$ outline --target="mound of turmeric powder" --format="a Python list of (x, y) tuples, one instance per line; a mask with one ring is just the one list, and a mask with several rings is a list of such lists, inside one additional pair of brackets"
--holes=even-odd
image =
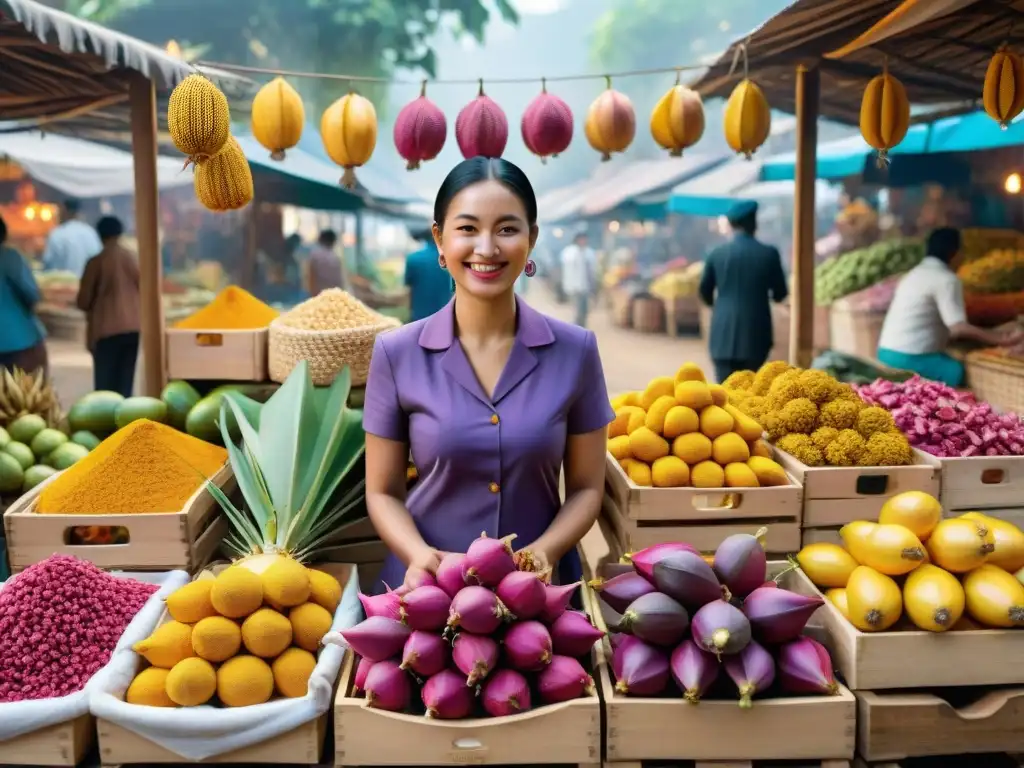
[(210, 444), (160, 423), (142, 419), (130, 423), (106, 439), (90, 453), (51, 482), (39, 496), (35, 511), (44, 514), (120, 514), (176, 512), (181, 510), (186, 502), (205, 481), (221, 469), (228, 457), (224, 448)]
[(266, 328), (279, 314), (276, 310), (264, 303), (242, 288), (235, 286), (227, 286), (206, 306), (189, 316), (177, 322), (174, 327), (178, 329), (203, 330), (248, 330)]

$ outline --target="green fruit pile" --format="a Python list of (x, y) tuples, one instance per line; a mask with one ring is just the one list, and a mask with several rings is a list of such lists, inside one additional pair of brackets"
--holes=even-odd
[(888, 278), (907, 272), (921, 262), (925, 255), (924, 241), (914, 238), (904, 238), (879, 242), (869, 247), (844, 253), (822, 262), (815, 270), (815, 302), (821, 306), (826, 306), (843, 297), (866, 289)]
[(0, 494), (24, 493), (41, 483), (56, 472), (68, 468), (85, 456), (100, 441), (94, 434), (87, 432), (77, 432), (69, 439), (67, 435), (59, 430), (47, 427), (44, 418), (35, 414), (27, 414), (11, 422), (6, 429), (0, 427)]

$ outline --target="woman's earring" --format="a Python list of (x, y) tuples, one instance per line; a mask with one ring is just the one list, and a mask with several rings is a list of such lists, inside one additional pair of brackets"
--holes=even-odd
[(524, 271), (527, 277), (533, 277), (536, 273), (536, 264), (532, 259), (528, 259), (526, 263)]
[(443, 254), (439, 254), (438, 259), (438, 263), (441, 269), (446, 269), (446, 262), (445, 258)]

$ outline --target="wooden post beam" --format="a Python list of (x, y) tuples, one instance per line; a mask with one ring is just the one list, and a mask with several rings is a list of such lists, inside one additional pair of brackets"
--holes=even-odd
[(815, 199), (817, 128), (819, 109), (820, 83), (819, 71), (800, 65), (796, 74), (796, 147), (793, 258), (793, 289), (791, 298), (790, 363), (800, 367), (809, 367), (813, 356), (814, 283), (815, 251)]

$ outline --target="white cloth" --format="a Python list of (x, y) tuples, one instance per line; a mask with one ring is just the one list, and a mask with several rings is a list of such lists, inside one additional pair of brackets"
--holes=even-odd
[(955, 273), (941, 260), (932, 256), (926, 256), (921, 263), (904, 276), (897, 287), (884, 321), (878, 344), (879, 347), (907, 354), (926, 354), (944, 351), (951, 335), (949, 329), (958, 324), (967, 322), (962, 283)]
[[(90, 709), (90, 699), (93, 693), (104, 686), (118, 658), (126, 652), (131, 655), (131, 645), (149, 635), (158, 623), (164, 611), (164, 598), (189, 580), (188, 574), (183, 571), (172, 571), (165, 573), (116, 573), (112, 575), (158, 584), (162, 587), (151, 597), (128, 625), (107, 665), (94, 675), (82, 690), (64, 697), (12, 703), (0, 703), (0, 743), (56, 724), (68, 722), (88, 713)], [(18, 579), (16, 574), (7, 582), (0, 584), (0, 589)]]
[(43, 257), (43, 269), (73, 272), (80, 280), (88, 261), (102, 250), (102, 243), (95, 229), (80, 220), (72, 219), (56, 227), (49, 235)]
[(596, 255), (593, 249), (587, 246), (580, 247), (574, 243), (567, 246), (562, 250), (560, 258), (562, 271), (561, 279), (563, 292), (568, 295), (588, 294), (592, 291), (593, 283), (593, 275), (596, 268)]
[[(110, 673), (90, 698), (90, 708), (93, 715), (121, 726), (191, 761), (203, 760), (266, 741), (314, 720), (326, 712), (332, 704), (332, 694), (346, 650), (335, 645), (325, 645), (319, 655), (304, 698), (279, 699), (255, 706), (222, 709), (208, 706), (174, 709), (127, 704), (122, 698), (139, 668), (139, 658), (128, 645), (111, 659)], [(358, 599), (358, 573), (354, 566), (335, 614), (331, 631), (336, 632), (353, 626), (362, 619), (362, 607)]]

